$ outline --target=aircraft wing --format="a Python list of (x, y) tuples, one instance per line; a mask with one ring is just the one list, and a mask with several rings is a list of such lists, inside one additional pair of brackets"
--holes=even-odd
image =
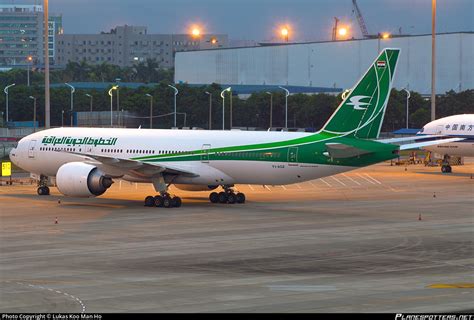
[(200, 175), (179, 167), (166, 164), (154, 164), (135, 160), (112, 157), (107, 156), (75, 152), (59, 151), (74, 154), (80, 156), (87, 162), (91, 162), (96, 165), (106, 173), (115, 176), (122, 176), (126, 174), (129, 174), (141, 177), (151, 177), (161, 173), (186, 176), (189, 177), (196, 177)]
[(442, 139), (427, 141), (415, 143), (401, 145), (399, 150), (405, 150), (416, 149), (421, 148), (426, 146), (442, 144), (460, 141), (465, 140), (465, 138), (450, 138), (446, 139)]
[(353, 146), (341, 143), (326, 143), (327, 153), (324, 154), (332, 158), (350, 158), (366, 154), (372, 153), (372, 151), (365, 150), (363, 149), (357, 148)]

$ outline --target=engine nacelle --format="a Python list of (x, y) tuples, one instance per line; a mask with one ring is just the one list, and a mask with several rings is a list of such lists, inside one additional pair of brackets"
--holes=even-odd
[(75, 197), (94, 197), (102, 194), (111, 186), (113, 182), (111, 178), (106, 176), (96, 167), (92, 165), (80, 162), (71, 162), (61, 166), (56, 175), (56, 183), (59, 191), (65, 195)]
[(216, 189), (219, 186), (207, 185), (202, 185), (184, 184), (174, 184), (178, 189), (188, 191), (207, 191)]

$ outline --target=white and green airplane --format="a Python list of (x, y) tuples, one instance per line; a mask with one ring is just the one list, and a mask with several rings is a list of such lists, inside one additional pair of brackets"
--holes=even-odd
[(374, 141), (378, 137), (389, 97), (400, 51), (399, 49), (384, 49), (342, 102), (321, 130), (316, 133), (226, 131), (196, 131), (147, 129), (83, 128), (56, 128), (38, 132), (21, 139), (16, 149), (11, 150), (10, 158), (18, 166), (39, 176), (38, 194), (43, 195), (49, 194), (48, 177), (55, 177), (58, 190), (65, 195), (75, 197), (92, 197), (102, 195), (111, 185), (114, 179), (122, 179), (133, 182), (152, 183), (158, 195), (145, 197), (145, 206), (177, 207), (181, 205), (181, 198), (168, 194), (168, 189), (171, 184), (182, 190), (200, 191), (224, 188), (220, 193), (212, 192), (209, 198), (212, 203), (245, 203), (245, 194), (233, 190), (235, 184), (281, 185), (296, 183), (341, 173), (395, 158), (402, 147), (390, 143)]

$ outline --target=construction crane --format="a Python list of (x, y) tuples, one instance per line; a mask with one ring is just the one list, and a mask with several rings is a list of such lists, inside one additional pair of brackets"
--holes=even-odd
[(357, 0), (352, 0), (353, 6), (353, 12), (355, 12), (359, 26), (361, 30), (361, 32), (364, 38), (370, 38), (372, 37), (368, 32), (364, 19), (356, 1)]

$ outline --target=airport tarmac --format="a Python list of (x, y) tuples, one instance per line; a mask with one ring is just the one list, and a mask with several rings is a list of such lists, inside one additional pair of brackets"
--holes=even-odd
[(210, 204), (207, 192), (177, 192), (183, 199), (183, 207), (170, 209), (143, 207), (143, 198), (154, 193), (151, 186), (118, 182), (103, 196), (93, 199), (74, 199), (62, 197), (53, 187), (50, 197), (38, 197), (34, 185), (0, 186), (0, 312), (347, 312), (474, 312), (474, 208), (474, 163), (453, 167), (454, 174), (441, 174), (439, 167), (410, 166), (406, 168), (382, 164), (339, 175), (288, 186), (237, 186), (248, 197), (245, 204)]

